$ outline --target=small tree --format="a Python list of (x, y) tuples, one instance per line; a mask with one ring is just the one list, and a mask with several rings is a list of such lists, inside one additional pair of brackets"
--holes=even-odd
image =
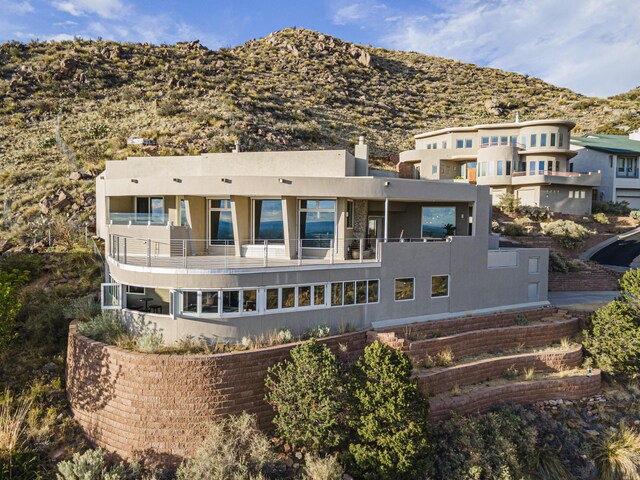
[(354, 366), (350, 384), (350, 388), (353, 404), (349, 419), (350, 426), (355, 433), (355, 438), (349, 447), (352, 470), (361, 478), (384, 479), (415, 478), (417, 473), (422, 470), (426, 458), (427, 442), (427, 423), (428, 405), (421, 395), (415, 382), (411, 378), (411, 364), (403, 352), (391, 349), (377, 341), (365, 349), (364, 356)]
[(17, 315), (22, 305), (18, 295), (18, 288), (28, 280), (29, 272), (20, 272), (16, 270), (9, 272), (0, 270), (0, 349), (7, 346), (10, 341), (15, 337), (15, 323)]
[(516, 212), (517, 208), (521, 205), (521, 199), (513, 194), (506, 193), (498, 196), (498, 202), (497, 207), (502, 211), (507, 213), (511, 213)]
[(621, 298), (617, 299), (596, 311), (592, 316), (589, 327), (584, 333), (584, 347), (594, 358), (599, 367), (612, 373), (620, 373), (634, 377), (640, 376), (640, 271), (632, 270), (625, 273), (620, 281), (621, 291)]
[(277, 433), (290, 443), (297, 446), (303, 446), (314, 452), (328, 451), (340, 445), (345, 437), (343, 418), (345, 409), (344, 390), (340, 366), (334, 354), (324, 345), (311, 340), (291, 350), (291, 359), (275, 365), (269, 369), (269, 373), (265, 381), (268, 392), (266, 398), (276, 412), (274, 420)]

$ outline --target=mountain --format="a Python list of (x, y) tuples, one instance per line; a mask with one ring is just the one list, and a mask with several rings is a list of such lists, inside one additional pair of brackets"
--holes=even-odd
[[(359, 134), (365, 134), (373, 155), (383, 165), (391, 154), (411, 147), (413, 133), (449, 126), (513, 120), (517, 110), (523, 120), (561, 116), (577, 121), (577, 133), (589, 131), (619, 133), (640, 126), (638, 91), (605, 99), (586, 97), (532, 77), (420, 54), (356, 45), (317, 32), (301, 29), (286, 29), (240, 46), (211, 51), (196, 41), (167, 46), (80, 40), (60, 42), (3, 43), (0, 47), (0, 186), (7, 209), (2, 208), (5, 227), (0, 236), (27, 236), (56, 212), (80, 224), (93, 222), (92, 179), (106, 160), (141, 154), (141, 146), (127, 145), (127, 137), (147, 137), (158, 141), (157, 154), (194, 154), (229, 150), (237, 139), (244, 150), (344, 148), (355, 142)], [(60, 111), (60, 134), (75, 153), (75, 158), (62, 155), (56, 147), (56, 123)]]

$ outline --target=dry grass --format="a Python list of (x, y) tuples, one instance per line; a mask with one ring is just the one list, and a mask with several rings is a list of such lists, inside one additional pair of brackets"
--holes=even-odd
[(531, 367), (532, 368), (526, 368), (524, 371), (524, 376), (526, 381), (532, 381), (535, 375), (535, 368)]
[(17, 398), (6, 388), (0, 400), (0, 450), (4, 450), (11, 453), (21, 446), (25, 439), (28, 424), (27, 420), (33, 401), (29, 398), (19, 397)]
[(640, 433), (621, 423), (619, 429), (606, 435), (598, 444), (593, 458), (598, 470), (600, 480), (640, 480)]
[(446, 348), (436, 354), (434, 360), (436, 365), (445, 367), (450, 366), (453, 364), (455, 358), (453, 353), (450, 348)]

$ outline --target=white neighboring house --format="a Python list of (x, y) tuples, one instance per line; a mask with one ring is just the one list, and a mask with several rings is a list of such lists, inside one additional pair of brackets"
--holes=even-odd
[(640, 132), (635, 132), (629, 135), (588, 134), (581, 137), (572, 137), (571, 142), (571, 149), (578, 154), (571, 159), (569, 167), (571, 171), (583, 172), (601, 170), (601, 183), (594, 196), (594, 200), (618, 202), (627, 201), (632, 209), (640, 209), (640, 182), (638, 164), (638, 160), (640, 156)]

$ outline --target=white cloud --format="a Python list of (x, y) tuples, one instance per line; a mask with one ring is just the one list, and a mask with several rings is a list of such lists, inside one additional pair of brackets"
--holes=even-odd
[(35, 12), (35, 8), (27, 1), (0, 0), (0, 8), (5, 14), (8, 13), (18, 15), (22, 15)]
[(54, 1), (53, 6), (59, 10), (70, 14), (70, 15), (78, 17), (86, 15), (95, 14), (103, 18), (114, 19), (126, 13), (126, 9), (121, 0), (65, 0), (61, 1)]
[(357, 2), (349, 3), (341, 2), (334, 7), (333, 23), (339, 25), (343, 25), (351, 23), (355, 23), (367, 20), (379, 15), (388, 8), (384, 3), (372, 2)]
[[(637, 23), (640, 18), (640, 3), (636, 0), (502, 0), (459, 0), (440, 4), (441, 11), (434, 11), (434, 3), (421, 9), (416, 7), (410, 12), (391, 9), (387, 13), (388, 22), (380, 21), (375, 25), (381, 43), (387, 47), (420, 52), (537, 76), (551, 83), (590, 95), (607, 96), (626, 91), (640, 84), (640, 30)], [(355, 17), (350, 23), (360, 24), (363, 20)]]
[(60, 34), (56, 34), (50, 35), (44, 38), (44, 40), (49, 41), (61, 41), (74, 40), (74, 36), (66, 33), (58, 33)]

